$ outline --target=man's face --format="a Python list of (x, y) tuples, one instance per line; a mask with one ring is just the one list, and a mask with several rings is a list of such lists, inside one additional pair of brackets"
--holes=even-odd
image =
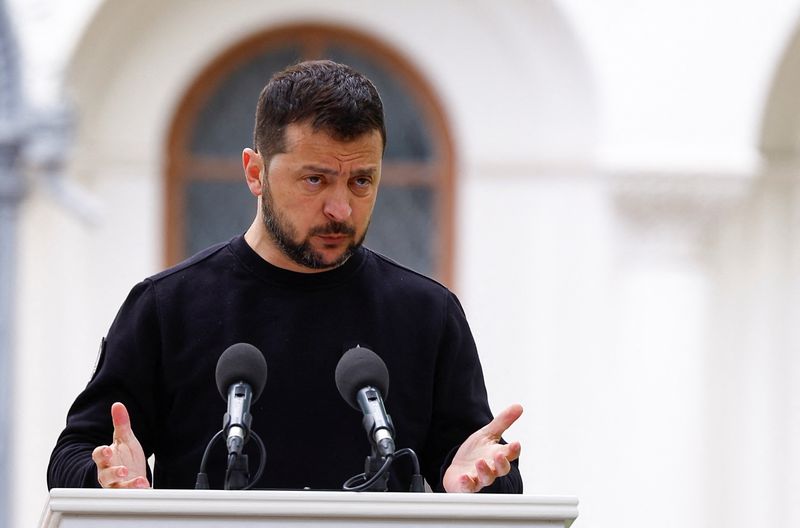
[(280, 252), (278, 266), (300, 271), (321, 270), (333, 268), (345, 262), (364, 240), (375, 202), (379, 182), (383, 147), (380, 132), (374, 131), (347, 142), (337, 141), (324, 131), (314, 132), (309, 124), (291, 124), (286, 129), (286, 152), (274, 155), (265, 168), (261, 196), (261, 210), (264, 226), (273, 243)]

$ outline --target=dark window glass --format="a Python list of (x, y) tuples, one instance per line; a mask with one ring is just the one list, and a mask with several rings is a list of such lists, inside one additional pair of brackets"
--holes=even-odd
[(430, 188), (422, 186), (386, 186), (380, 190), (370, 227), (365, 244), (369, 248), (397, 260), (402, 264), (428, 276), (432, 276), (436, 272), (432, 254), (434, 226), (433, 214), (433, 193)]
[(255, 215), (256, 202), (242, 177), (241, 181), (213, 181), (193, 180), (186, 187), (186, 221), (185, 255), (191, 255), (209, 246), (229, 239), (235, 235), (243, 233), (252, 222)]

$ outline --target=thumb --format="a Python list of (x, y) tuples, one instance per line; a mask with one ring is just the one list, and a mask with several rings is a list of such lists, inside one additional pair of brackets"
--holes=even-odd
[(484, 428), (485, 432), (494, 438), (499, 439), (506, 430), (521, 416), (523, 409), (521, 405), (517, 404), (513, 404), (501, 412), (488, 424)]
[(111, 406), (111, 413), (114, 430), (113, 436), (115, 441), (123, 442), (127, 442), (132, 435), (132, 431), (128, 412), (124, 404), (117, 402)]

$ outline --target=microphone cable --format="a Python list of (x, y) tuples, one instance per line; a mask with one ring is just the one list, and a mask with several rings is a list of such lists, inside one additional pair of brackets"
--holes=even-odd
[(394, 460), (403, 456), (408, 455), (412, 460), (414, 471), (411, 481), (410, 492), (424, 492), (424, 480), (420, 472), (420, 468), (418, 458), (415, 452), (409, 448), (404, 448), (396, 451), (393, 455), (388, 455), (380, 469), (368, 480), (365, 472), (354, 476), (349, 479), (343, 484), (342, 489), (345, 491), (359, 492), (368, 490), (372, 485), (387, 473)]
[[(202, 458), (200, 468), (196, 480), (195, 489), (209, 489), (210, 487), (206, 467), (211, 447), (221, 438), (226, 430), (222, 429), (214, 435), (207, 445)], [(249, 436), (255, 438), (258, 448), (260, 457), (259, 464), (256, 474), (250, 481), (248, 485), (240, 489), (245, 490), (250, 489), (262, 477), (266, 463), (266, 448), (260, 436), (254, 431), (249, 431)], [(224, 489), (229, 489), (228, 485), (230, 474), (230, 469), (235, 461), (235, 454), (229, 455), (227, 469), (226, 469)]]

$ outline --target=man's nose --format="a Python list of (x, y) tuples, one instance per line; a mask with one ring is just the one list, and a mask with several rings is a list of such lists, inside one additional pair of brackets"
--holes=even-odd
[(324, 210), (324, 214), (330, 219), (336, 221), (344, 221), (348, 219), (352, 213), (352, 209), (349, 203), (349, 198), (347, 189), (334, 189), (325, 201)]

